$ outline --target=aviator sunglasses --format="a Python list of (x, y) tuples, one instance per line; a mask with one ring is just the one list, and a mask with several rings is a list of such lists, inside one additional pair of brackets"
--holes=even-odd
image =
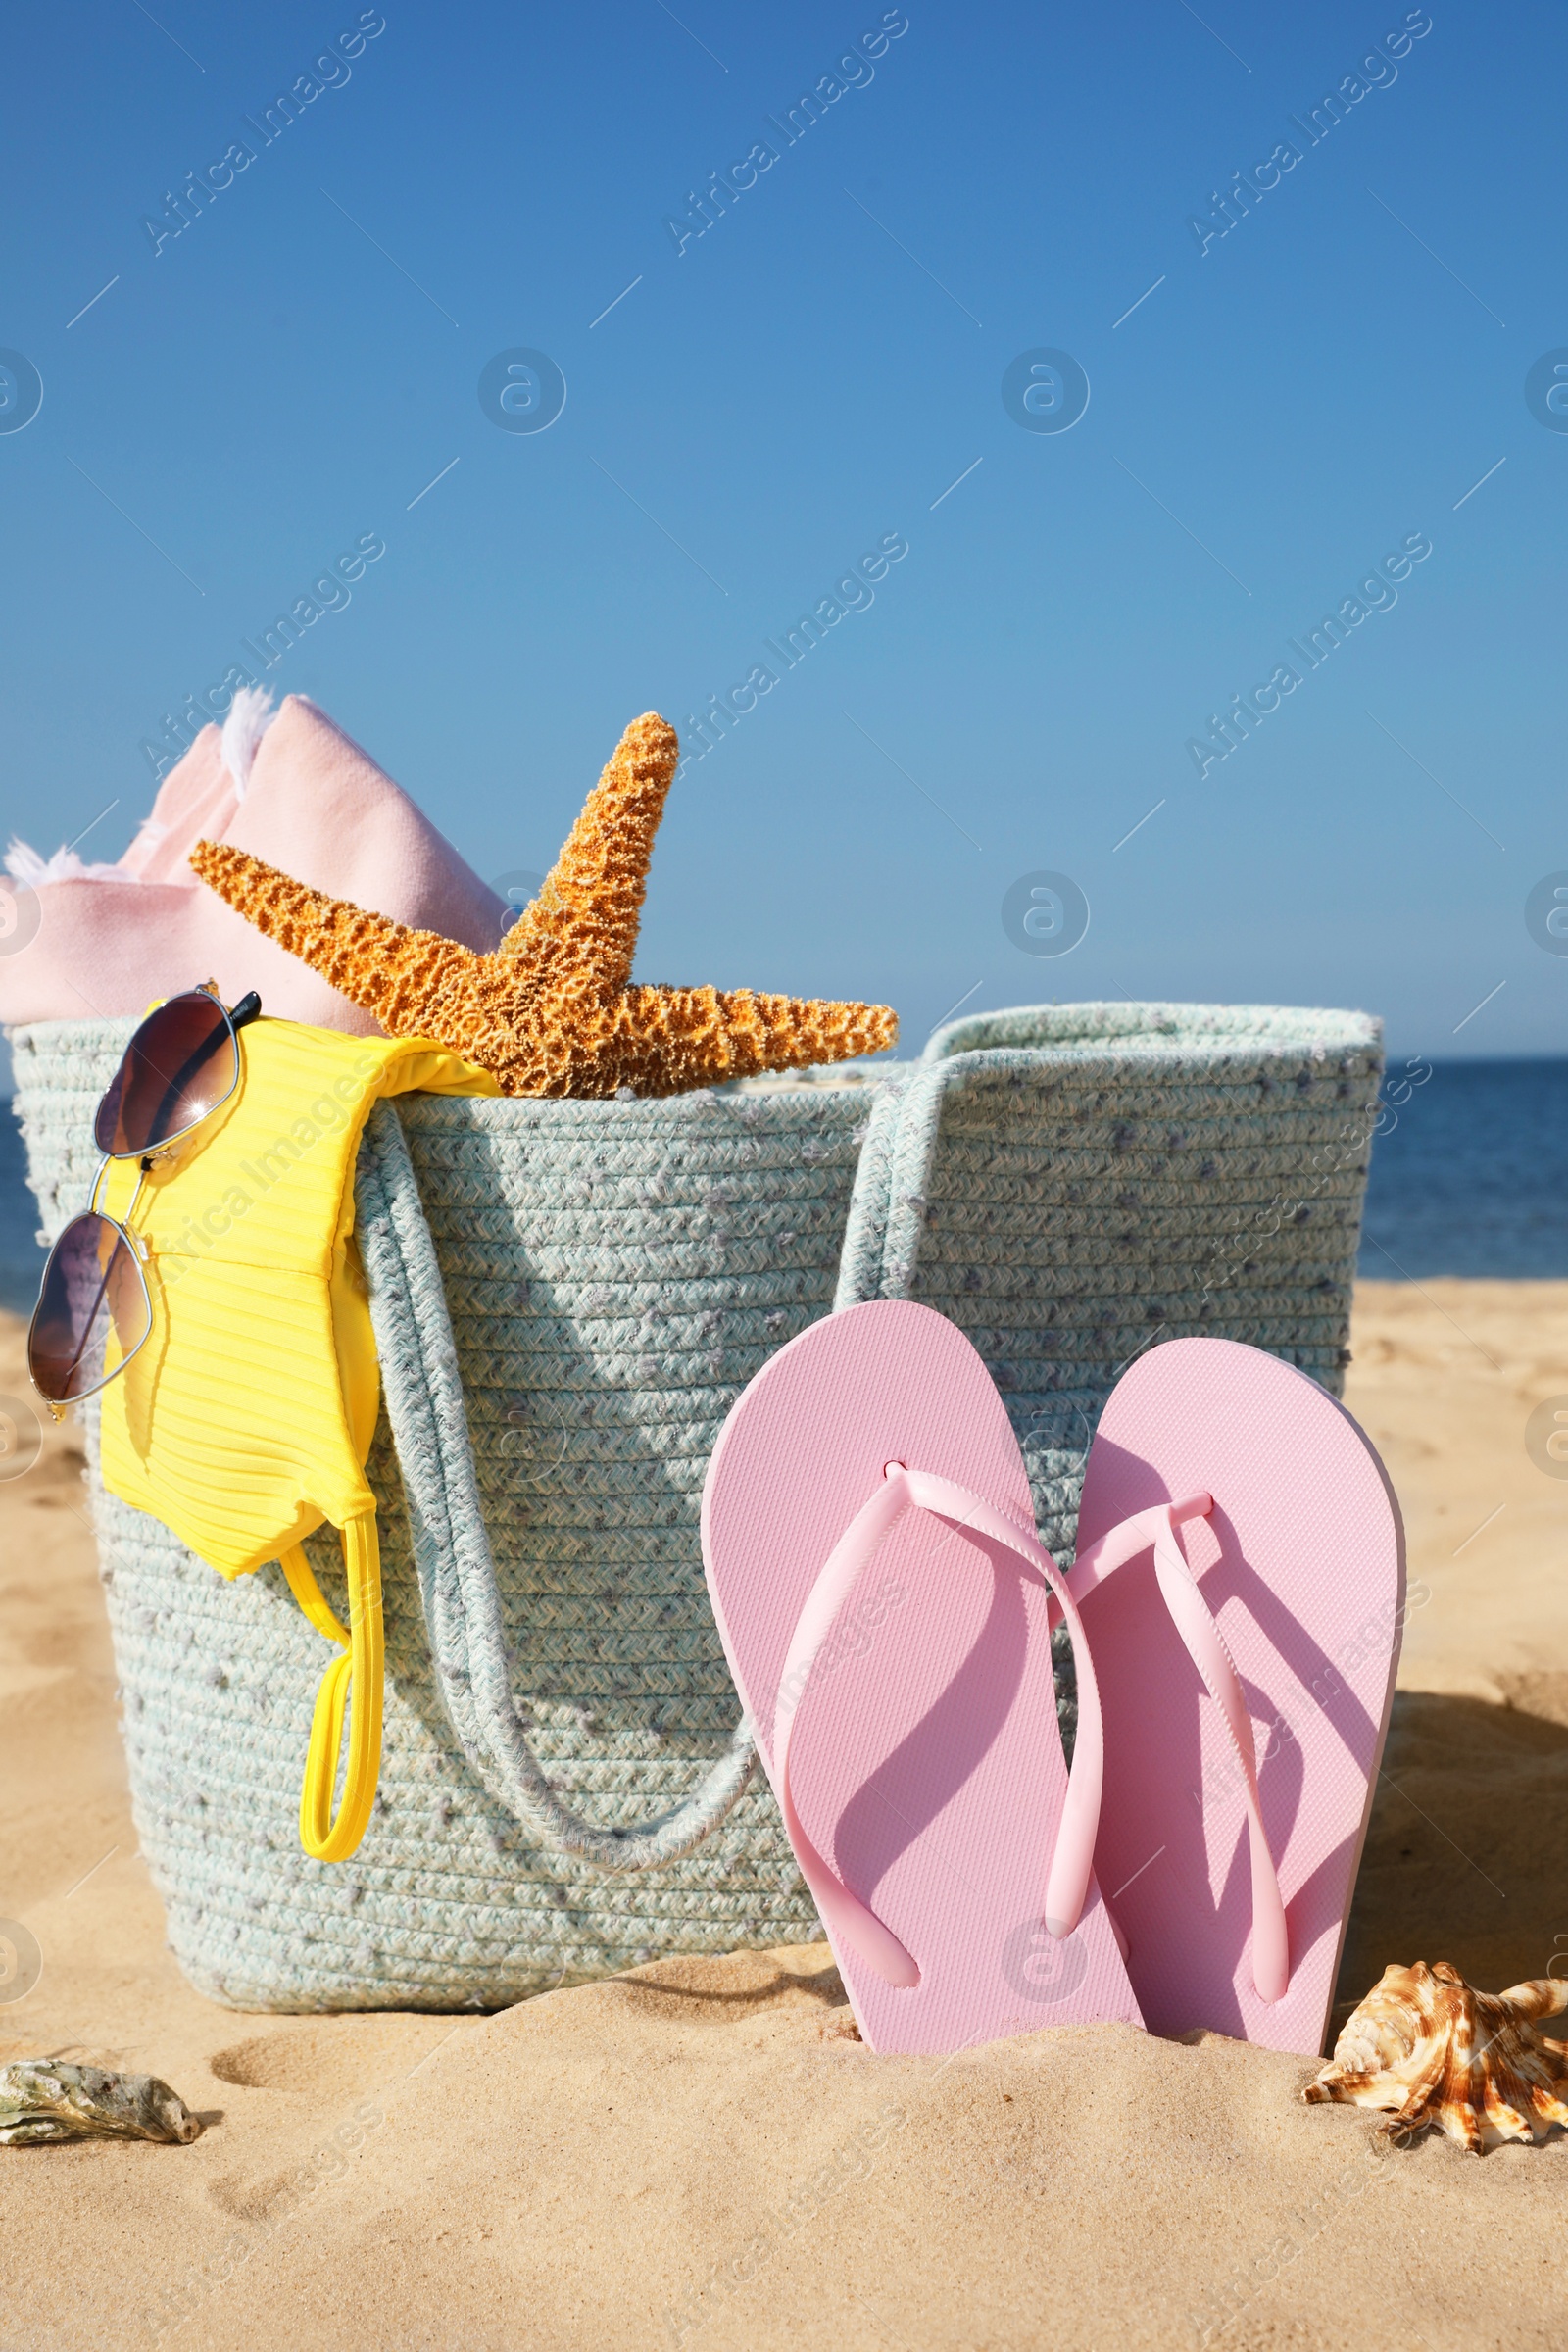
[[(153, 1307), (146, 1275), (147, 1243), (129, 1227), (144, 1179), (154, 1163), (228, 1101), (241, 1077), (238, 1031), (261, 1012), (261, 999), (252, 991), (232, 1008), (223, 1006), (212, 980), (158, 1006), (136, 1030), (95, 1115), (94, 1137), (101, 1158), (86, 1211), (67, 1224), (49, 1254), (28, 1334), (28, 1367), (33, 1384), (59, 1421), (67, 1403), (93, 1395), (123, 1370), (151, 1333)], [(133, 1158), (140, 1162), (137, 1186), (121, 1221), (95, 1207), (110, 1163)]]

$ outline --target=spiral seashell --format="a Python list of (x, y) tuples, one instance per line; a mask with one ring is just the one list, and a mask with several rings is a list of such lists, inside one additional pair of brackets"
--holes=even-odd
[(1533, 2141), (1553, 2124), (1568, 2127), (1568, 2043), (1542, 2034), (1540, 2020), (1568, 2011), (1568, 1980), (1537, 1979), (1492, 1996), (1470, 1987), (1449, 1963), (1391, 1965), (1341, 2031), (1331, 2061), (1302, 2094), (1306, 2102), (1338, 2101), (1390, 2112), (1383, 2132), (1400, 2139), (1435, 2124), (1459, 2145), (1476, 2154), (1503, 2139)]

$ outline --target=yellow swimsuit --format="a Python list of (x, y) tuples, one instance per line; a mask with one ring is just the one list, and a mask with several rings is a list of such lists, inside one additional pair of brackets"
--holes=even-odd
[[(308, 1854), (334, 1862), (355, 1852), (368, 1820), (379, 1769), (383, 1659), (375, 1499), (364, 1472), (379, 1402), (378, 1367), (368, 1300), (353, 1240), (355, 1161), (364, 1125), (376, 1099), (412, 1090), (497, 1095), (494, 1078), (427, 1041), (359, 1038), (263, 1017), (240, 1032), (241, 1081), (229, 1102), (146, 1176), (132, 1226), (146, 1244), (154, 1322), (148, 1340), (102, 1396), (103, 1478), (121, 1499), (159, 1518), (196, 1554), (230, 1580), (276, 1557), (305, 1615), (345, 1652), (329, 1666), (317, 1701), (301, 1796), (300, 1837)], [(348, 1632), (330, 1611), (300, 1544), (326, 1522), (341, 1530), (351, 1605)], [(133, 1161), (110, 1168), (101, 1205), (121, 1216), (137, 1181)], [(354, 1698), (344, 1793), (335, 1823), (330, 1810), (349, 1691)]]

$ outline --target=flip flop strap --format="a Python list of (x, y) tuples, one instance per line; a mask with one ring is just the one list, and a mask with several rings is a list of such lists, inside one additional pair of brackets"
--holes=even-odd
[(1067, 1580), (1069, 1592), (1079, 1602), (1130, 1559), (1152, 1547), (1156, 1584), (1177, 1632), (1222, 1716), (1242, 1777), (1249, 1820), (1253, 1925), (1251, 1973), (1259, 1997), (1272, 2004), (1282, 1998), (1290, 1981), (1288, 1932), (1279, 1881), (1263, 1825), (1254, 1760), (1251, 1721), (1237, 1671), (1217, 1623), (1202, 1596), (1176, 1532), (1179, 1523), (1210, 1512), (1213, 1499), (1205, 1494), (1175, 1504), (1158, 1505), (1131, 1516), (1082, 1551)]
[(1102, 1722), (1097, 1683), (1074, 1594), (1048, 1551), (984, 1496), (946, 1478), (889, 1463), (882, 1487), (872, 1493), (839, 1540), (808, 1594), (790, 1643), (774, 1708), (773, 1773), (784, 1821), (803, 1876), (821, 1915), (893, 1986), (912, 1987), (921, 1981), (918, 1965), (900, 1940), (847, 1886), (808, 1838), (795, 1807), (790, 1766), (792, 1727), (822, 1643), (875, 1548), (906, 1508), (918, 1508), (1004, 1544), (1047, 1587), (1070, 1629), (1078, 1677), (1079, 1724), (1067, 1794), (1048, 1877), (1044, 1921), (1052, 1936), (1063, 1938), (1076, 1926), (1089, 1892), (1103, 1776)]

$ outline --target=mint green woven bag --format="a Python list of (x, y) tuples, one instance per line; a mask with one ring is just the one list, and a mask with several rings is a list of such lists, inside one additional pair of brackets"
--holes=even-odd
[[(92, 1485), (136, 1820), (182, 1968), (203, 1992), (243, 2009), (495, 2006), (660, 1954), (801, 1941), (820, 1933), (744, 1730), (706, 1599), (696, 1520), (708, 1453), (731, 1401), (770, 1353), (816, 1316), (868, 1296), (915, 1296), (961, 1324), (993, 1370), (1026, 1451), (1043, 1542), (1069, 1553), (1083, 1460), (1099, 1410), (1124, 1361), (1152, 1341), (1197, 1332), (1247, 1340), (1339, 1389), (1381, 1054), (1376, 1023), (1356, 1013), (1091, 1004), (984, 1015), (940, 1031), (919, 1062), (643, 1102), (411, 1099), (378, 1107), (360, 1157), (357, 1221), (382, 1361), (384, 1409), (369, 1464), (380, 1515), (387, 1651), (385, 1749), (377, 1807), (361, 1849), (346, 1865), (313, 1863), (298, 1849), (296, 1797), (321, 1651), (274, 1567), (228, 1587), (161, 1527)], [(19, 1107), (49, 1236), (84, 1203), (94, 1165), (91, 1117), (133, 1023), (41, 1025), (13, 1033)], [(311, 1551), (327, 1597), (344, 1606), (335, 1542)]]

